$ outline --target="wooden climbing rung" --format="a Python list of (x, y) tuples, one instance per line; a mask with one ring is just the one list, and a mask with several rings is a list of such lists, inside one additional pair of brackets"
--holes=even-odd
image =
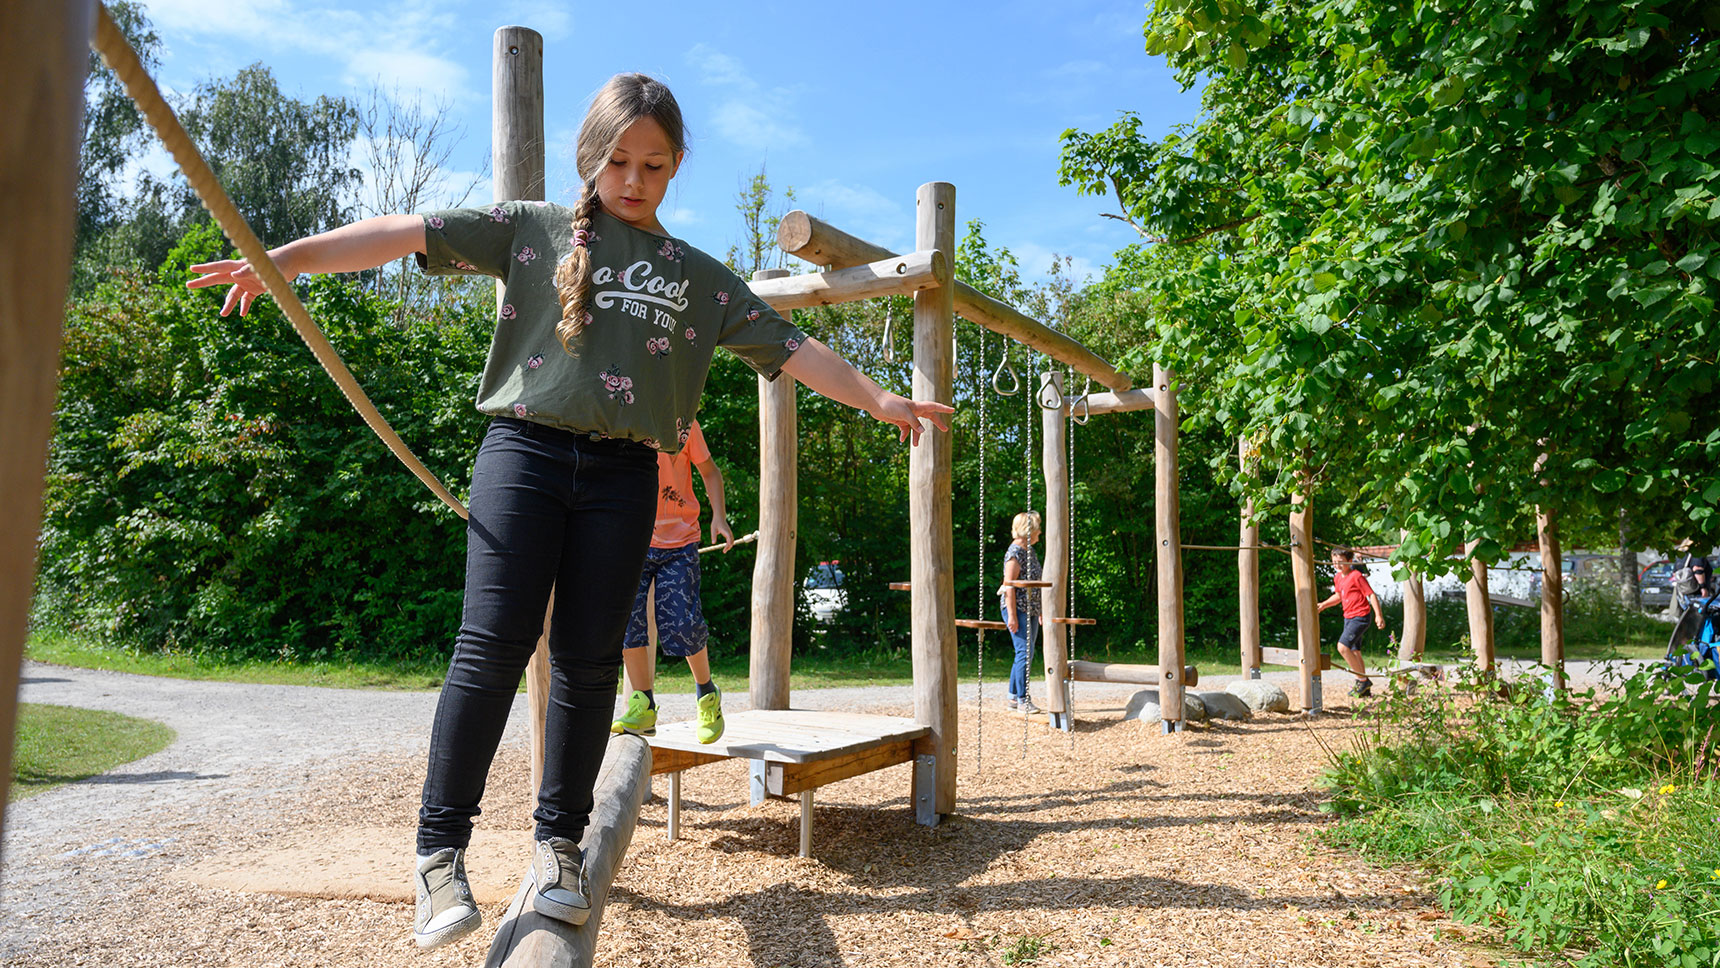
[(954, 619), (954, 623), (958, 628), (975, 629), (993, 631), (1008, 631), (1007, 623), (1000, 621), (969, 619), (959, 619)]
[(1097, 620), (1090, 618), (1058, 617), (1053, 617), (1051, 621), (1055, 624), (1066, 625), (1089, 626), (1097, 624)]
[(1019, 588), (1048, 588), (1053, 587), (1053, 583), (1049, 581), (1033, 580), (1006, 580), (1001, 583), (1005, 586)]
[[(1262, 647), (1260, 650), (1263, 663), (1287, 666), (1299, 669), (1301, 661), (1299, 650), (1273, 647)], [(1322, 653), (1320, 657), (1320, 670), (1328, 670), (1333, 667), (1330, 657)]]
[(912, 591), (912, 586), (911, 582), (891, 582), (887, 584), (890, 590), (901, 591)]

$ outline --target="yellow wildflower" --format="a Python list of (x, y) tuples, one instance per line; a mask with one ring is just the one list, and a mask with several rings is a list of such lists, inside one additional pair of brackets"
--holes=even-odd
[(1658, 881), (1655, 887), (1655, 890), (1661, 890), (1667, 887), (1668, 882), (1664, 878)]
[(1564, 808), (1564, 801), (1560, 800), (1554, 803), (1555, 808), (1560, 809)]
[(1668, 795), (1674, 793), (1677, 788), (1675, 784), (1667, 784), (1659, 788), (1659, 794), (1664, 795)]

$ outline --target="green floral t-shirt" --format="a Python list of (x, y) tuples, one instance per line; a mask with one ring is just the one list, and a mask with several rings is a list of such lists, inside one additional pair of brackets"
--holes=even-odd
[(496, 329), (477, 395), (477, 408), (486, 414), (517, 417), (572, 431), (639, 441), (669, 454), (679, 451), (689, 434), (715, 349), (719, 344), (739, 356), (761, 375), (773, 379), (806, 336), (760, 299), (724, 264), (679, 240), (647, 233), (600, 211), (593, 217), (590, 242), (593, 272), (588, 299), (589, 321), (568, 355), (555, 333), (562, 314), (554, 279), (556, 266), (572, 253), (571, 209), (546, 202), (510, 201), (486, 207), (424, 213), (427, 250), (418, 260), (428, 274), (485, 274), (501, 279), (505, 286)]

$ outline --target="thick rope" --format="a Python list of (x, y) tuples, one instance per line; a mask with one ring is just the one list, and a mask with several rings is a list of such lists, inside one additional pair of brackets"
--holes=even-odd
[(246, 259), (308, 347), (357, 412), (397, 458), (441, 500), (464, 519), (468, 511), (416, 457), (379, 412), (314, 322), (272, 258), (237, 210), (106, 9), (98, 3), (94, 47), (119, 78), (183, 172), (207, 210)]

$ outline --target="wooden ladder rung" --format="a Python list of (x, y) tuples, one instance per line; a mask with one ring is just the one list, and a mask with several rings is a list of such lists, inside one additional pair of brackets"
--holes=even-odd
[(1005, 586), (1019, 588), (1048, 588), (1053, 587), (1053, 583), (1049, 581), (1033, 580), (1007, 580), (1001, 583)]
[(958, 618), (953, 621), (958, 628), (975, 629), (993, 631), (1007, 631), (1008, 627), (1006, 622), (974, 619), (962, 619)]
[(1052, 617), (1053, 624), (1084, 626), (1097, 625), (1097, 620), (1090, 618), (1062, 617)]
[(890, 590), (901, 591), (912, 591), (912, 586), (911, 582), (891, 582), (887, 584)]

